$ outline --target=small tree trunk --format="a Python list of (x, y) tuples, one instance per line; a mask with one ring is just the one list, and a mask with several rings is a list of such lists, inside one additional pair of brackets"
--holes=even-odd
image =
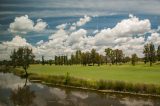
[(150, 60), (150, 66), (152, 66), (152, 62)]
[(28, 76), (26, 76), (26, 79), (24, 87), (28, 84), (27, 83)]
[(25, 67), (24, 71), (25, 69), (26, 77), (28, 77), (27, 69)]

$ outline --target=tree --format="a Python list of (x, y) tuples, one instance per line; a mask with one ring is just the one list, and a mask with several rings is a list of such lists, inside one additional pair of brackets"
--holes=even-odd
[(112, 49), (108, 48), (106, 49), (105, 50), (106, 56), (105, 60), (107, 65), (108, 61), (111, 61), (112, 55)]
[(42, 65), (45, 65), (44, 55), (43, 57), (42, 55)]
[(50, 60), (48, 60), (48, 64), (51, 65), (53, 64), (53, 62), (50, 58)]
[(75, 64), (80, 64), (81, 60), (81, 50), (77, 50), (75, 56)]
[(99, 67), (100, 65), (101, 59), (99, 53), (96, 53), (95, 56), (96, 63), (97, 63)]
[(115, 55), (115, 62), (116, 64), (122, 62), (123, 56), (123, 51), (118, 49), (114, 50), (114, 55), (115, 53), (114, 57)]
[(146, 64), (149, 60), (149, 44), (145, 44), (147, 45), (144, 45), (144, 48), (143, 52), (144, 56), (144, 63)]
[(156, 59), (156, 53), (155, 55), (156, 51), (155, 53), (155, 48), (153, 44), (154, 43), (149, 43), (151, 44), (146, 44), (144, 47), (144, 51), (143, 52), (145, 56), (144, 59), (145, 63), (149, 61), (150, 62), (150, 66), (152, 66), (152, 63), (154, 63)]
[(71, 58), (71, 64), (75, 64), (75, 57), (72, 53)]
[(87, 57), (86, 53), (82, 53), (81, 56), (81, 65), (82, 63), (85, 67), (87, 64)]
[(93, 67), (96, 62), (96, 51), (97, 50), (93, 49), (91, 51), (91, 60), (93, 65)]
[(28, 75), (27, 70), (29, 67), (31, 63), (33, 63), (35, 57), (33, 53), (32, 54), (32, 49), (30, 49), (27, 47), (22, 47), (18, 48), (18, 50), (15, 50), (14, 48), (14, 52), (12, 52), (10, 57), (12, 62), (13, 65), (14, 63), (14, 67), (19, 66), (21, 66), (24, 70), (26, 74), (27, 77)]
[(56, 55), (54, 60), (56, 61), (54, 62), (56, 66), (57, 64), (58, 66), (58, 57)]
[(132, 54), (131, 61), (132, 65), (135, 66), (135, 64), (138, 60), (138, 56), (136, 54)]
[(157, 49), (157, 60), (160, 61), (160, 44)]
[(130, 61), (131, 60), (130, 57), (126, 56), (128, 57), (124, 57), (123, 62), (126, 63)]
[(16, 61), (17, 55), (16, 50), (15, 48), (11, 54), (12, 54), (10, 57), (12, 61), (12, 64), (13, 68), (16, 68), (17, 60)]

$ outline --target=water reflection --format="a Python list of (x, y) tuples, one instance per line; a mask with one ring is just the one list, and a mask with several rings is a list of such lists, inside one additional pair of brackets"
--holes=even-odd
[(0, 72), (0, 106), (12, 106), (16, 105), (17, 106), (160, 106), (160, 99), (156, 98), (147, 98), (136, 96), (121, 95), (113, 94), (104, 94), (96, 92), (87, 91), (83, 90), (73, 89), (58, 87), (50, 87), (40, 84), (32, 83), (28, 82), (24, 87), (25, 79), (23, 79), (23, 80), (18, 77), (11, 74), (1, 74)]
[(13, 90), (11, 93), (10, 100), (13, 102), (14, 106), (28, 106), (32, 104), (35, 97), (35, 95), (34, 91), (31, 91), (29, 86), (25, 86), (23, 87), (18, 87), (18, 89)]
[(30, 88), (27, 84), (27, 81), (28, 77), (26, 77), (25, 83), (23, 87), (19, 87), (18, 85), (18, 88), (11, 91), (10, 100), (13, 102), (14, 106), (28, 106), (34, 103), (33, 102), (33, 101), (36, 96), (35, 97), (35, 93), (33, 90), (32, 92)]

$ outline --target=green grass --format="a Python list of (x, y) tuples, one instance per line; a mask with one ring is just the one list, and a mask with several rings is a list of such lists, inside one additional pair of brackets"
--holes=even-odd
[(41, 65), (31, 65), (29, 69), (28, 70), (29, 73), (35, 73), (41, 75), (66, 75), (67, 71), (70, 75), (71, 76), (77, 78), (87, 79), (88, 80), (112, 80), (129, 82), (134, 83), (154, 84), (156, 84), (160, 85), (160, 65), (153, 65), (151, 68), (149, 65), (139, 64), (135, 66), (129, 65), (131, 64), (119, 65), (113, 65), (111, 66), (107, 65), (103, 65), (99, 67), (97, 66), (83, 66), (79, 65), (65, 66), (59, 66), (51, 65), (53, 66), (48, 65), (44, 65), (44, 66), (40, 64)]

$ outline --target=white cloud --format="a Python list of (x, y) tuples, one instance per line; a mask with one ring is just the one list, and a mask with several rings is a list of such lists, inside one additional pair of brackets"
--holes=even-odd
[(160, 45), (160, 34), (155, 32), (156, 33), (152, 33), (151, 36), (149, 36), (146, 43), (151, 43), (151, 42), (157, 45)]
[(138, 20), (140, 19), (130, 14), (129, 19), (125, 19), (118, 23), (112, 30), (113, 35), (118, 36), (130, 36), (139, 34), (143, 34), (149, 31), (150, 31), (151, 27), (150, 21), (148, 19), (140, 20)]
[(80, 19), (76, 24), (76, 26), (81, 26), (85, 24), (91, 20), (91, 17), (90, 17), (86, 15), (82, 18), (80, 18)]
[[(156, 44), (160, 44), (160, 37), (159, 33), (152, 33), (150, 37), (147, 38), (147, 41), (145, 41), (145, 38), (141, 36), (142, 37), (134, 37), (135, 34), (144, 34), (148, 32), (150, 32), (151, 28), (150, 27), (150, 22), (148, 19), (140, 20), (136, 17), (132, 15), (130, 15), (128, 19), (125, 19), (119, 22), (115, 27), (111, 28), (104, 29), (99, 31), (93, 36), (87, 36), (87, 30), (83, 29), (79, 29), (72, 32), (69, 30), (64, 29), (64, 25), (65, 27), (69, 27), (64, 24), (60, 25), (55, 33), (52, 34), (47, 42), (45, 42), (42, 40), (38, 42), (36, 47), (28, 43), (25, 39), (18, 36), (15, 36), (12, 41), (4, 42), (2, 43), (4, 44), (0, 44), (0, 48), (4, 49), (4, 45), (19, 46), (19, 45), (24, 46), (29, 46), (33, 48), (33, 52), (34, 52), (37, 58), (41, 58), (42, 55), (44, 55), (46, 60), (47, 59), (54, 58), (55, 55), (70, 55), (74, 52), (79, 49), (83, 51), (88, 51), (92, 49), (93, 48), (95, 48), (99, 53), (104, 54), (104, 49), (109, 47), (115, 49), (120, 48), (118, 49), (122, 49), (125, 53), (125, 54), (130, 56), (132, 54), (137, 52), (138, 56), (143, 57), (143, 47), (145, 43), (149, 42), (153, 42)], [(76, 25), (75, 22), (72, 26)], [(9, 53), (8, 51), (6, 54)]]
[(10, 32), (13, 33), (19, 33), (19, 32), (23, 34), (27, 34), (25, 33), (29, 32), (33, 30), (34, 22), (28, 18), (28, 15), (24, 15), (26, 16), (16, 17), (14, 21), (14, 22), (10, 24), (9, 29)]
[(6, 59), (10, 59), (10, 57), (9, 57), (11, 53), (13, 50), (14, 49), (16, 49), (20, 47), (26, 47), (26, 46), (31, 48), (34, 49), (34, 47), (26, 41), (26, 39), (19, 36), (15, 36), (11, 41), (7, 41), (2, 43), (1, 45), (0, 43), (0, 48), (4, 50), (0, 51), (1, 59), (0, 57), (1, 60)]
[(65, 29), (66, 28), (68, 24), (66, 23), (64, 24), (62, 24), (55, 27), (58, 29)]
[(79, 29), (79, 30), (72, 33), (70, 35), (67, 39), (67, 43), (70, 45), (75, 45), (73, 44), (79, 43), (85, 39), (83, 38), (86, 38), (87, 31), (83, 29)]
[(44, 42), (45, 41), (41, 40), (35, 44), (39, 45), (42, 45)]
[(36, 32), (40, 32), (44, 30), (47, 26), (47, 24), (45, 21), (44, 23), (42, 19), (38, 19), (36, 24), (30, 19), (29, 19), (28, 15), (26, 15), (24, 16), (16, 17), (14, 21), (15, 22), (13, 22), (9, 25), (9, 29), (8, 29), (11, 33), (16, 34), (27, 34), (29, 32), (35, 31)]
[(47, 23), (45, 21), (44, 23), (42, 19), (38, 19), (36, 25), (34, 27), (34, 31), (39, 32), (40, 32), (44, 31), (47, 26)]
[(72, 31), (76, 30), (77, 27), (80, 27), (84, 25), (88, 22), (91, 21), (91, 17), (86, 15), (84, 15), (84, 17), (79, 19), (79, 21), (77, 21), (77, 22), (72, 24), (70, 28), (71, 32)]
[(8, 47), (14, 47), (27, 46), (32, 46), (28, 43), (27, 43), (26, 39), (19, 36), (15, 36), (11, 41), (7, 41), (2, 43), (2, 44), (7, 46)]

